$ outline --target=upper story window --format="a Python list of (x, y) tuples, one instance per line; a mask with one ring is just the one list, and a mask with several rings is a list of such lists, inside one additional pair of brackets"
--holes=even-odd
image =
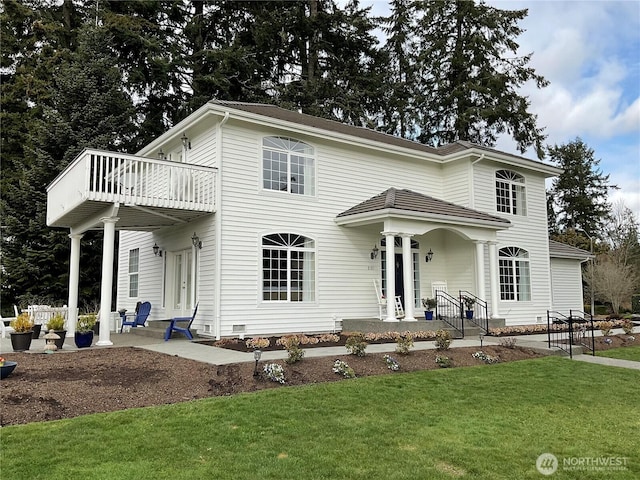
[(263, 301), (315, 302), (315, 243), (312, 239), (292, 233), (276, 233), (262, 237), (263, 265), (263, 276), (262, 297)]
[(527, 301), (531, 300), (531, 289), (530, 276), (529, 255), (527, 251), (516, 247), (506, 247), (499, 250), (499, 266), (500, 288), (501, 300), (506, 300)]
[(263, 188), (291, 193), (311, 196), (315, 195), (315, 166), (314, 149), (310, 145), (294, 139), (283, 137), (264, 137), (263, 142)]
[(497, 211), (517, 215), (526, 215), (525, 181), (523, 176), (515, 172), (508, 170), (500, 170), (496, 172), (496, 197)]
[(139, 249), (133, 249), (129, 251), (129, 263), (128, 267), (129, 287), (129, 297), (134, 298), (138, 297), (139, 285)]

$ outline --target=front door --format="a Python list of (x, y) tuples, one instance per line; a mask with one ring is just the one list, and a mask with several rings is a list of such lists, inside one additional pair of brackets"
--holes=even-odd
[(169, 253), (167, 275), (168, 282), (167, 309), (167, 313), (170, 317), (185, 316), (189, 316), (192, 312), (193, 287), (193, 253), (191, 249)]
[(404, 276), (403, 261), (403, 257), (401, 253), (395, 253), (395, 294), (400, 297), (400, 301), (404, 309), (405, 304), (404, 299)]

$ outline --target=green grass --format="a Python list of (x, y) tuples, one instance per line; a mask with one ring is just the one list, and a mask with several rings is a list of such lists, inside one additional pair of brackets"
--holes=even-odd
[(629, 347), (623, 347), (611, 349), (605, 351), (601, 351), (597, 352), (597, 356), (601, 356), (615, 358), (634, 361), (640, 361), (640, 346), (633, 346)]
[[(640, 372), (550, 357), (541, 359), (477, 367), (385, 375), (310, 386), (275, 389), (229, 397), (220, 397), (173, 405), (86, 416), (75, 419), (1, 428), (1, 477), (8, 479), (310, 479), (544, 479), (535, 468), (536, 457), (545, 452), (553, 453), (560, 461), (560, 469), (550, 479), (640, 479), (640, 405), (637, 401)], [(564, 458), (625, 457), (626, 471), (563, 471)]]

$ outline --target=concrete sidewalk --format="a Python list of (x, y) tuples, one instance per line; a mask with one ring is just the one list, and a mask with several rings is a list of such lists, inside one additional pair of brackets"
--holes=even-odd
[[(112, 333), (111, 338), (113, 346), (99, 347), (94, 344), (90, 349), (113, 348), (131, 346), (217, 365), (254, 361), (253, 352), (248, 353), (206, 345), (184, 339), (172, 339), (166, 342), (161, 339), (126, 333)], [(547, 334), (513, 336), (517, 339), (517, 346), (536, 349), (551, 354), (561, 354), (558, 349), (547, 349)], [(574, 355), (574, 360), (640, 370), (640, 362), (636, 362), (603, 357), (595, 357), (588, 355)], [(308, 358), (316, 357), (344, 355), (347, 351), (343, 346), (304, 349)], [(451, 348), (462, 347), (481, 347), (480, 337), (474, 337), (452, 340)], [(369, 344), (366, 352), (377, 353), (394, 353), (396, 346), (395, 342), (385, 344)], [(263, 352), (261, 360), (282, 360), (287, 358), (287, 352), (283, 350)], [(12, 350), (11, 341), (8, 335), (6, 339), (0, 339), (0, 355), (10, 358)], [(28, 353), (38, 354), (44, 351), (45, 341), (43, 335), (38, 339), (33, 340)], [(414, 350), (435, 349), (434, 340), (414, 342)], [(67, 338), (61, 353), (77, 351), (73, 339)], [(497, 345), (504, 337), (483, 337), (482, 345)], [(640, 327), (635, 327), (634, 333), (640, 335)], [(615, 334), (623, 332), (615, 330)]]

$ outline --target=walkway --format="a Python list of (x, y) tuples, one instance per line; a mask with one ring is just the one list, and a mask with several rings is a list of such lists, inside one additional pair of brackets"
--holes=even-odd
[[(183, 339), (175, 339), (165, 342), (161, 339), (126, 333), (122, 334), (115, 333), (110, 337), (114, 345), (109, 347), (98, 347), (94, 345), (91, 349), (133, 346), (157, 352), (217, 365), (254, 361), (253, 353), (238, 352), (233, 350), (209, 346)], [(573, 360), (599, 364), (640, 370), (640, 362), (588, 355), (574, 355)], [(547, 334), (537, 334), (536, 335), (516, 336), (517, 346), (536, 349), (552, 354), (560, 355), (560, 351), (556, 349), (548, 350), (547, 345)], [(459, 347), (475, 347), (479, 348), (483, 345), (496, 345), (500, 343), (501, 338), (493, 337), (484, 337), (481, 342), (479, 337), (458, 339), (452, 341), (452, 348)], [(305, 349), (307, 358), (316, 357), (342, 355), (346, 353), (344, 346)], [(367, 347), (367, 352), (378, 353), (394, 353), (396, 346), (395, 342), (386, 344), (372, 344)], [(287, 352), (283, 350), (263, 352), (261, 360), (281, 360), (287, 358)], [(44, 351), (45, 341), (42, 337), (32, 341), (29, 353), (40, 353)], [(10, 355), (12, 348), (9, 336), (0, 340), (0, 351), (5, 357)], [(434, 341), (425, 341), (415, 342), (414, 349), (418, 350), (435, 349)], [(66, 339), (62, 353), (77, 351), (72, 339)], [(635, 335), (640, 335), (640, 327), (635, 327), (634, 331)], [(623, 330), (614, 330), (613, 334), (621, 334)]]

